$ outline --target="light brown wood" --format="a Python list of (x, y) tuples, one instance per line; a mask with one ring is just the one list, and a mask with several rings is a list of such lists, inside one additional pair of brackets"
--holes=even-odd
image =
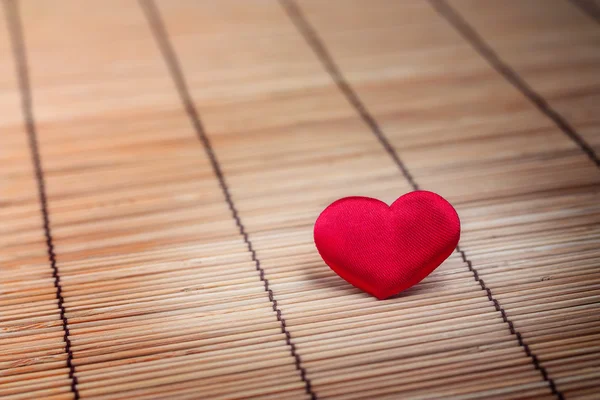
[[(0, 397), (8, 399), (156, 399), (310, 399), (498, 399), (595, 398), (600, 390), (600, 187), (599, 150), (600, 26), (587, 9), (565, 0), (400, 2), (391, 0), (131, 1), (43, 1), (5, 1), (0, 16), (0, 331)], [(394, 298), (381, 302), (343, 282), (321, 261), (312, 241), (312, 226), (319, 212), (332, 201), (350, 195), (372, 196), (389, 203), (415, 187), (441, 194), (456, 206), (462, 221), (461, 248), (421, 283)], [(531, 91), (546, 103), (535, 105)], [(556, 117), (573, 129), (567, 133)]]

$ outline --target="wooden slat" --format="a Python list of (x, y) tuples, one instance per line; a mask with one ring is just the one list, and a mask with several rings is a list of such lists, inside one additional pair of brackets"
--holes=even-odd
[[(205, 154), (192, 129), (138, 3), (88, 3), (83, 15), (79, 1), (60, 3), (26, 3), (22, 4), (31, 74), (35, 112), (43, 158), (54, 239), (73, 344), (74, 363), (81, 397), (129, 397), (128, 390), (157, 392), (157, 386), (191, 381), (196, 388), (209, 387), (234, 372), (245, 378), (244, 385), (264, 393), (284, 392), (301, 397), (304, 388), (268, 299)], [(239, 391), (239, 387), (222, 386), (212, 390), (215, 396)], [(280, 385), (274, 386), (259, 371), (274, 371)]]
[(0, 12), (0, 108), (2, 112), (0, 142), (0, 243), (0, 397), (4, 398), (29, 396), (36, 391), (45, 391), (63, 399), (71, 398), (70, 382), (66, 359), (63, 325), (60, 316), (53, 272), (49, 264), (42, 219), (39, 209), (38, 190), (28, 142), (28, 138), (22, 116), (18, 81), (12, 57), (12, 49), (8, 34), (9, 28), (4, 8)]
[[(418, 183), (453, 200), (463, 221), (462, 248), (543, 366), (546, 360), (567, 359), (593, 350), (597, 325), (594, 319), (570, 324), (569, 317), (582, 307), (597, 308), (596, 266), (600, 222), (598, 188), (600, 173), (584, 152), (545, 115), (489, 65), (450, 24), (426, 5), (409, 7), (383, 2), (370, 10), (371, 15), (359, 17), (365, 26), (356, 27), (355, 14), (337, 12), (343, 7), (322, 8), (317, 2), (300, 2), (342, 70), (390, 139)], [(509, 2), (503, 10), (506, 20), (480, 20), (476, 27), (512, 33), (502, 36), (506, 47), (520, 38), (536, 38), (531, 32), (540, 28), (528, 18), (521, 23), (531, 31), (514, 31), (528, 8), (534, 13), (541, 8)], [(549, 363), (548, 370), (551, 379), (580, 374), (580, 364), (574, 361), (568, 370)], [(559, 45), (553, 38), (562, 36), (553, 31), (542, 36), (548, 55)], [(464, 6), (470, 20), (476, 21), (481, 12), (494, 8), (489, 4), (476, 7)], [(527, 56), (515, 57), (522, 64), (532, 59), (542, 64), (544, 57), (531, 50)], [(569, 88), (563, 74), (551, 82), (562, 90)], [(594, 82), (583, 73), (577, 77), (583, 82)], [(521, 48), (537, 49), (530, 42), (524, 41)], [(548, 66), (556, 75), (565, 68)], [(416, 38), (427, 40), (428, 47), (420, 46)], [(435, 125), (428, 129), (422, 125), (427, 122)], [(515, 21), (509, 30), (506, 21)], [(399, 66), (390, 74), (390, 65)], [(572, 63), (570, 71), (578, 71)], [(598, 130), (591, 128), (592, 137)], [(599, 368), (594, 362), (589, 368)], [(592, 101), (585, 103), (593, 109)]]

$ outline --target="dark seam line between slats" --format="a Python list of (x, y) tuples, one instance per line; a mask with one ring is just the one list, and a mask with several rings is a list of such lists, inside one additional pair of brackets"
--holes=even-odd
[(313, 399), (318, 399), (312, 388), (311, 382), (307, 375), (288, 329), (284, 318), (271, 289), (267, 278), (246, 231), (233, 200), (222, 169), (201, 121), (191, 96), (181, 68), (179, 60), (170, 42), (167, 30), (161, 18), (160, 13), (153, 0), (140, 0), (141, 7), (145, 13), (154, 36), (168, 68), (186, 111), (195, 131), (205, 150), (229, 208), (241, 235), (251, 255), (260, 279), (264, 285), (264, 289), (280, 324), (282, 333), (295, 361), (295, 365), (305, 386), (305, 391)]
[(526, 97), (541, 112), (554, 122), (559, 129), (574, 142), (578, 145), (581, 150), (600, 168), (600, 160), (593, 149), (559, 113), (554, 110), (542, 96), (533, 90), (517, 73), (517, 72), (501, 59), (498, 55), (484, 40), (477, 32), (459, 13), (443, 0), (429, 0), (432, 6), (466, 41), (470, 43), (477, 53), (483, 58), (500, 74)]
[(580, 8), (583, 13), (588, 15), (589, 17), (593, 19), (598, 23), (600, 23), (600, 8), (594, 3), (590, 1), (582, 0), (566, 0), (572, 3), (579, 8)]
[[(347, 82), (337, 65), (314, 29), (307, 20), (297, 5), (291, 0), (279, 0), (297, 28), (321, 61), (325, 68), (339, 88), (345, 95), (349, 103), (353, 106), (364, 121), (371, 129), (373, 133), (379, 140), (395, 162), (400, 170), (414, 190), (419, 190), (419, 187), (374, 118), (369, 112), (356, 93)], [(548, 375), (544, 367), (540, 365), (539, 360), (524, 341), (521, 334), (516, 330), (513, 323), (508, 317), (505, 311), (481, 278), (464, 251), (458, 245), (456, 250), (473, 275), (474, 279), (480, 286), (494, 306), (497, 312), (501, 314), (503, 321), (507, 324), (511, 334), (515, 335), (519, 344), (531, 360), (535, 369), (539, 370), (542, 377), (548, 384), (552, 392), (561, 400), (565, 397), (557, 390), (554, 382)]]
[(49, 260), (52, 272), (64, 335), (65, 349), (71, 384), (71, 390), (74, 395), (75, 399), (79, 399), (78, 383), (73, 362), (68, 319), (66, 314), (59, 270), (57, 266), (50, 221), (44, 174), (41, 159), (33, 110), (29, 74), (23, 30), (18, 4), (14, 1), (5, 0), (4, 5), (9, 33), (10, 37), (21, 96), (21, 105), (36, 179), (41, 212), (43, 220), (43, 226)]

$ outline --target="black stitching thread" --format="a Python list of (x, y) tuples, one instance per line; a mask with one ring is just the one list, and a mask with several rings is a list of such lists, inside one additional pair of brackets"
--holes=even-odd
[(290, 349), (295, 361), (295, 367), (300, 373), (301, 378), (305, 385), (305, 391), (313, 399), (317, 399), (299, 355), (293, 342), (285, 320), (269, 285), (269, 281), (265, 277), (265, 272), (261, 265), (236, 208), (219, 162), (203, 126), (190, 94), (177, 56), (168, 38), (168, 33), (161, 18), (160, 13), (153, 0), (140, 0), (141, 6), (149, 22), (150, 27), (176, 86), (186, 111), (197, 134), (205, 150), (229, 208), (241, 235), (246, 244), (259, 275), (277, 318), (281, 326), (281, 331), (285, 336), (285, 340)]
[(551, 107), (543, 97), (533, 90), (509, 65), (505, 63), (468, 22), (455, 10), (443, 0), (428, 0), (432, 6), (450, 25), (454, 27), (457, 31), (479, 54), (483, 58), (500, 74), (526, 97), (541, 112), (554, 122), (559, 129), (574, 142), (578, 145), (583, 152), (600, 168), (600, 160), (593, 149), (562, 116)]
[[(291, 0), (279, 0), (284, 8), (309, 45), (317, 55), (325, 68), (340, 89), (345, 95), (350, 104), (354, 106), (356, 110), (394, 160), (400, 170), (414, 190), (419, 190), (419, 187), (410, 173), (385, 135), (358, 96), (347, 82), (323, 43), (314, 29), (306, 19), (297, 5)], [(546, 370), (540, 364), (538, 359), (523, 340), (521, 335), (515, 328), (513, 323), (508, 317), (505, 311), (481, 278), (464, 251), (457, 245), (457, 251), (473, 276), (494, 306), (497, 312), (501, 314), (503, 321), (507, 324), (511, 334), (515, 335), (520, 346), (524, 349), (526, 354), (532, 361), (534, 368), (538, 370), (551, 389), (552, 393), (562, 400), (564, 396), (557, 389), (553, 380), (549, 378)]]
[(418, 185), (393, 148), (386, 138), (375, 120), (368, 111), (365, 106), (344, 78), (339, 68), (332, 58), (313, 28), (308, 22), (299, 8), (293, 0), (280, 0), (279, 2), (292, 21), (321, 61), (324, 67), (339, 88), (346, 97), (347, 101), (354, 107), (365, 123), (375, 135), (382, 145), (398, 166), (410, 185), (416, 190), (418, 190)]
[(32, 106), (32, 100), (27, 59), (22, 24), (18, 5), (15, 1), (5, 0), (3, 4), (6, 11), (6, 17), (15, 63), (21, 96), (21, 105), (27, 133), (32, 162), (34, 166), (41, 212), (43, 220), (43, 225), (48, 257), (52, 271), (60, 315), (64, 333), (65, 351), (67, 355), (67, 363), (72, 391), (76, 400), (80, 398), (78, 388), (78, 381), (75, 375), (75, 368), (73, 361), (68, 320), (65, 309), (59, 270), (57, 266), (49, 216), (45, 182)]
[(568, 0), (576, 6), (580, 8), (583, 12), (593, 19), (598, 23), (600, 23), (600, 7), (596, 3), (592, 1), (580, 0)]

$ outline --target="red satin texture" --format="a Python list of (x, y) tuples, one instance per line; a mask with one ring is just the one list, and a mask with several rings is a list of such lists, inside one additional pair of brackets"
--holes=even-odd
[(457, 246), (460, 235), (460, 223), (458, 215), (452, 205), (439, 195), (426, 191), (414, 191), (400, 197), (390, 206), (379, 200), (366, 197), (348, 197), (335, 201), (322, 212), (315, 223), (314, 232), (314, 241), (321, 256), (327, 265), (349, 283), (381, 299), (386, 299), (417, 284), (448, 258)]

